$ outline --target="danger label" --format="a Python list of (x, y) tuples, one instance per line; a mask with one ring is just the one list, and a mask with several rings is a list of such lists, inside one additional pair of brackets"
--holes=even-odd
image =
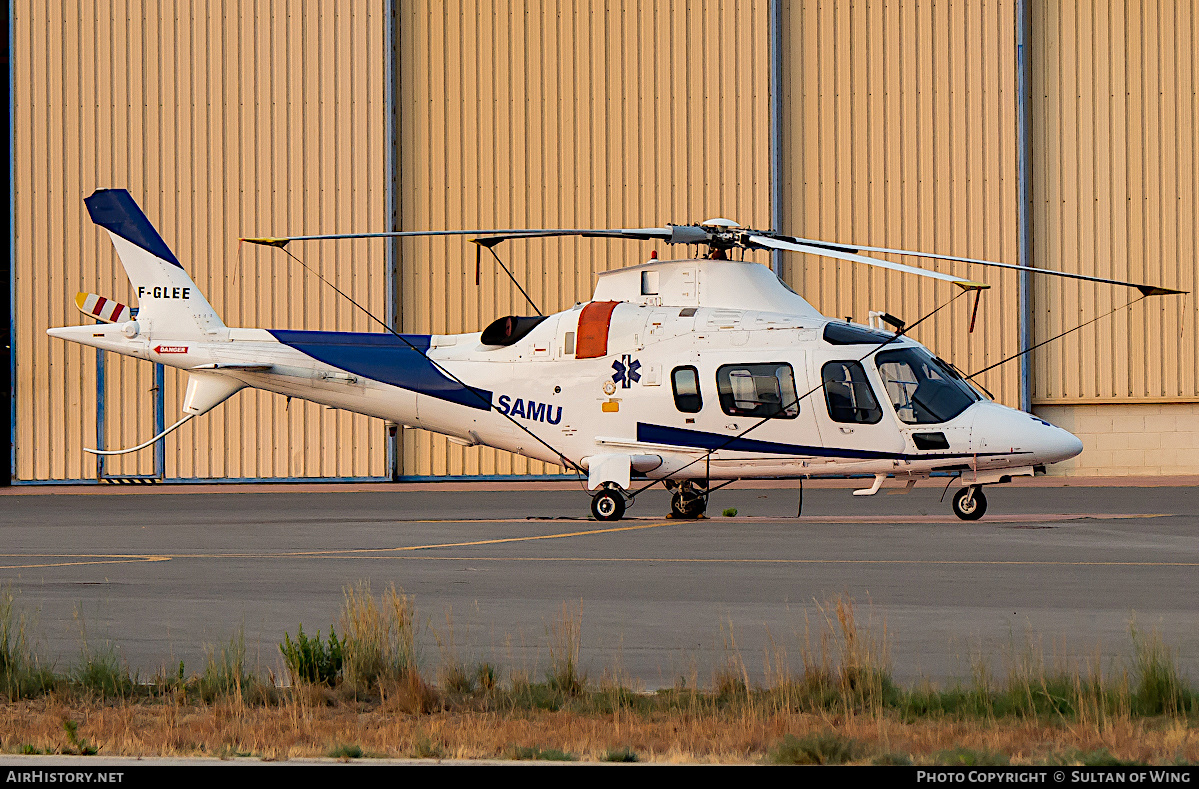
[(187, 353), (188, 349), (188, 346), (182, 345), (160, 345), (154, 348), (155, 352), (160, 354)]

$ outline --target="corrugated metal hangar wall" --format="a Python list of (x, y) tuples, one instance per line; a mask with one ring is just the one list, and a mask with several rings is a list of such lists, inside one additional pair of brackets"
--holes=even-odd
[[(1017, 0), (940, 2), (469, 3), (248, 0), (217, 5), (141, 0), (15, 1), (12, 12), (15, 299), (14, 478), (20, 481), (96, 479), (99, 468), (81, 446), (137, 444), (179, 409), (181, 377), (46, 338), (44, 328), (79, 322), (70, 301), (78, 289), (130, 300), (129, 286), (106, 237), (88, 222), (81, 199), (99, 186), (127, 186), (229, 325), (370, 331), (370, 320), (275, 250), (237, 245), (238, 236), (424, 228), (655, 225), (721, 216), (794, 234), (1016, 262), (1021, 251)], [(1196, 22), (1190, 3), (1063, 4), (1030, 2), (1032, 263), (1192, 290), (1196, 277)], [(1161, 451), (1199, 437), (1194, 298), (1145, 301), (1033, 354), (1033, 398), (1039, 412), (1082, 434), (1089, 447), (1073, 470), (1095, 474), (1139, 457), (1124, 473), (1199, 470), (1199, 462)], [(539, 473), (556, 470), (488, 449), (463, 449), (422, 431), (400, 431), (394, 450), (382, 422), (245, 391), (165, 441), (164, 451), (107, 461), (103, 474), (201, 478), (367, 477)], [(309, 243), (293, 251), (374, 312), (413, 332), (476, 331), (497, 316), (531, 310), (503, 273), (484, 262), (482, 284), (474, 287), (474, 255), (463, 241)], [(785, 280), (823, 311), (864, 321), (870, 308), (915, 318), (952, 296), (951, 288), (829, 261), (789, 257), (779, 261)], [(588, 299), (595, 272), (643, 261), (651, 244), (557, 240), (507, 244), (502, 253), (543, 311)], [(962, 270), (991, 284), (972, 335), (966, 297), (917, 330), (916, 337), (967, 370), (980, 369), (1018, 351), (1021, 308), (1016, 275)], [(1044, 339), (1119, 304), (1126, 294), (1099, 286), (1035, 283), (1032, 339)], [(1013, 361), (982, 380), (1002, 402), (1020, 404), (1020, 366)], [(1159, 451), (1130, 447), (1158, 436)], [(777, 41), (782, 74), (771, 75)]]

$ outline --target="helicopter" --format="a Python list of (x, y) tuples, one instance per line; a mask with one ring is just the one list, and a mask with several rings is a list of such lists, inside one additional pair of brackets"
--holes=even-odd
[(127, 190), (102, 188), (84, 200), (93, 223), (107, 231), (139, 301), (135, 309), (84, 293), (76, 298), (78, 308), (100, 323), (47, 329), (49, 336), (185, 370), (188, 375), (180, 419), (153, 438), (128, 449), (86, 451), (105, 456), (140, 451), (246, 388), (256, 388), (443, 434), (458, 445), (495, 447), (559, 466), (584, 478), (595, 519), (618, 521), (639, 493), (660, 482), (671, 492), (671, 517), (702, 518), (711, 493), (736, 479), (873, 476), (854, 496), (875, 495), (889, 477), (905, 483), (902, 493), (935, 474), (947, 474), (959, 484), (950, 506), (959, 519), (978, 520), (988, 509), (983, 487), (1034, 474), (1082, 452), (1080, 439), (1036, 416), (995, 403), (970, 377), (907, 335), (915, 325), (881, 312), (876, 326), (825, 316), (765, 266), (730, 257), (732, 249), (787, 251), (840, 259), (946, 282), (977, 299), (987, 284), (865, 255), (870, 252), (947, 260), (1132, 287), (1144, 297), (1182, 293), (1173, 289), (976, 259), (876, 247), (849, 246), (744, 228), (727, 219), (651, 228), (408, 231), (242, 239), (283, 249), (292, 242), (345, 238), (472, 235), (478, 257), (505, 241), (563, 236), (630, 239), (708, 249), (703, 255), (661, 260), (599, 273), (591, 300), (553, 314), (502, 316), (478, 332), (445, 335), (401, 334), (378, 319), (384, 332), (340, 332), (227, 327)]

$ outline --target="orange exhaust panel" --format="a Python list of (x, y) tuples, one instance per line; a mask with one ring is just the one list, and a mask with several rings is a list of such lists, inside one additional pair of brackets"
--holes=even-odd
[(576, 352), (576, 359), (598, 358), (607, 355), (608, 336), (612, 313), (619, 302), (608, 301), (606, 302), (592, 302), (584, 306), (579, 319)]

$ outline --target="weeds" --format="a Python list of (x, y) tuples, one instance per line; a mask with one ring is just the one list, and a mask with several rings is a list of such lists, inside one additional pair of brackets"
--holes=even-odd
[(417, 669), (415, 642), (415, 609), (410, 598), (398, 592), (392, 584), (377, 604), (367, 582), (361, 582), (355, 586), (345, 586), (343, 608), (341, 612), (343, 673), (346, 683), (356, 692), (368, 692), (379, 689), (383, 684), (398, 682)]
[(0, 681), (4, 695), (9, 701), (41, 695), (54, 687), (55, 677), (50, 669), (41, 667), (37, 657), (28, 641), (27, 631), (30, 623), (25, 613), (16, 608), (16, 598), (10, 583), (0, 587)]
[(92, 745), (87, 740), (79, 738), (78, 731), (78, 726), (77, 722), (69, 718), (64, 718), (62, 722), (64, 731), (66, 732), (71, 748), (67, 753), (71, 753), (77, 755), (94, 755), (98, 753), (98, 748)]
[(327, 642), (322, 642), (319, 629), (315, 638), (309, 639), (304, 633), (300, 624), (296, 641), (292, 642), (288, 633), (285, 630), (285, 641), (280, 648), (286, 667), (294, 683), (306, 682), (312, 684), (321, 684), (331, 687), (335, 685), (342, 671), (344, 642), (338, 640), (335, 630), (331, 624)]
[(206, 647), (206, 659), (204, 671), (195, 682), (196, 691), (203, 702), (210, 703), (219, 699), (228, 698), (240, 704), (270, 704), (277, 700), (274, 686), (266, 683), (259, 677), (249, 672), (246, 666), (246, 652), (244, 626), (233, 635), (227, 644), (220, 646), (210, 645)]
[(115, 697), (126, 698), (133, 694), (134, 681), (127, 667), (122, 665), (113, 645), (106, 641), (102, 648), (96, 649), (89, 645), (87, 637), (86, 627), (80, 611), (77, 607), (74, 615), (80, 630), (80, 661), (71, 671), (69, 677), (71, 684), (76, 688), (98, 696), (102, 699)]
[(938, 763), (952, 766), (996, 766), (1009, 764), (1009, 760), (1006, 755), (986, 750), (978, 750), (961, 747), (943, 751), (935, 756)]
[[(901, 689), (891, 680), (886, 628), (855, 612), (853, 600), (840, 596), (809, 607), (799, 639), (802, 666), (792, 667), (785, 645), (772, 636), (764, 657), (764, 685), (754, 684), (730, 622), (722, 624), (724, 655), (709, 684), (701, 687), (695, 665), (672, 687), (652, 693), (636, 692), (614, 668), (592, 685), (581, 667), (581, 608), (567, 603), (545, 629), (550, 665), (510, 673), (489, 662), (471, 663), (455, 651), (451, 625), (438, 637), (442, 650), (437, 683), (426, 682), (417, 667), (415, 607), (394, 588), (376, 597), (362, 584), (345, 589), (346, 601), (335, 631), (311, 639), (302, 631), (280, 644), (280, 655), (295, 683), (279, 690), (247, 667), (244, 631), (238, 631), (225, 645), (206, 649), (206, 665), (198, 675), (163, 669), (144, 686), (135, 682), (110, 645), (94, 650), (84, 637), (81, 662), (60, 678), (47, 671), (41, 687), (62, 689), (50, 699), (9, 704), (0, 748), (85, 753), (95, 747), (78, 736), (79, 711), (64, 720), (62, 702), (83, 710), (93, 739), (115, 749), (145, 747), (139, 716), (165, 721), (164, 751), (234, 754), (232, 743), (263, 753), (277, 752), (246, 737), (247, 725), (282, 732), (304, 753), (350, 759), (368, 751), (425, 758), (503, 756), (519, 759), (574, 759), (573, 751), (610, 761), (654, 760), (686, 743), (721, 743), (722, 753), (785, 764), (908, 763), (912, 761), (984, 766), (1034, 758), (1073, 764), (1125, 764), (1130, 760), (1196, 760), (1196, 691), (1179, 669), (1180, 659), (1158, 636), (1132, 629), (1133, 659), (1101, 668), (1100, 656), (1075, 664), (1046, 659), (1042, 645), (1030, 637), (998, 673), (976, 658), (965, 683), (941, 690), (926, 682)], [(29, 666), (37, 667), (11, 593), (0, 591), (0, 648), (10, 700), (27, 697)], [(19, 710), (36, 709), (49, 728), (21, 728)], [(209, 729), (184, 731), (182, 719), (215, 718)], [(570, 740), (579, 720), (586, 721), (587, 740)], [(596, 752), (595, 743), (631, 743)], [(473, 744), (482, 738), (492, 743), (481, 754)], [(280, 699), (292, 699), (279, 710), (264, 709)], [(375, 729), (361, 724), (367, 718), (380, 721)], [(470, 735), (449, 735), (456, 725)], [(328, 728), (337, 719), (353, 725)], [(393, 732), (383, 741), (374, 730)]]
[(550, 748), (546, 749), (535, 747), (513, 746), (510, 750), (510, 758), (514, 760), (566, 761), (575, 761), (579, 758), (573, 754), (557, 749)]
[(809, 734), (801, 738), (788, 734), (778, 743), (768, 756), (768, 763), (782, 765), (820, 765), (845, 764), (857, 758), (861, 750), (858, 743), (835, 732), (826, 730)]
[(1137, 632), (1134, 621), (1129, 627), (1134, 649), (1134, 670), (1137, 681), (1131, 700), (1134, 711), (1141, 715), (1177, 715), (1199, 711), (1196, 695), (1179, 672), (1174, 656), (1161, 640), (1160, 634), (1154, 631), (1146, 637)]
[(327, 753), (328, 757), (346, 760), (363, 758), (364, 752), (360, 746), (354, 745), (341, 744), (336, 746)]
[(441, 759), (445, 757), (445, 752), (441, 745), (430, 740), (426, 737), (422, 737), (416, 743), (413, 754), (417, 758)]
[(587, 681), (586, 675), (580, 671), (579, 664), (581, 645), (581, 633), (582, 607), (580, 602), (578, 609), (573, 614), (564, 602), (559, 617), (552, 626), (547, 627), (549, 642), (550, 668), (547, 674), (547, 683), (551, 689), (567, 696), (577, 696), (583, 694)]
[(94, 651), (85, 647), (82, 652), (80, 662), (71, 672), (70, 679), (75, 687), (103, 698), (127, 698), (133, 694), (134, 682), (127, 668), (122, 665), (115, 651), (109, 644), (102, 651)]

